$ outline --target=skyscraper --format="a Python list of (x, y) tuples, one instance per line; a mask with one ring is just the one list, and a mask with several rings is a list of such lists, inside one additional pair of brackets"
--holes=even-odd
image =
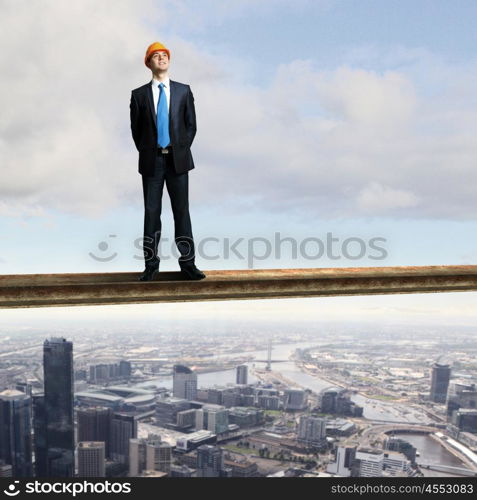
[(105, 442), (105, 455), (108, 459), (110, 455), (111, 427), (113, 416), (113, 411), (111, 408), (101, 407), (94, 407), (90, 408), (77, 409), (78, 436), (77, 438), (78, 442), (82, 441)]
[(461, 380), (453, 380), (449, 385), (447, 396), (447, 410), (448, 420), (452, 420), (453, 413), (461, 408), (468, 409), (473, 409), (477, 408), (477, 389), (476, 384)]
[(125, 378), (129, 378), (131, 375), (131, 364), (130, 362), (125, 360), (121, 360), (119, 363), (119, 376)]
[(246, 365), (238, 365), (236, 369), (236, 384), (245, 385), (248, 383), (248, 366)]
[(148, 439), (146, 445), (146, 470), (154, 470), (168, 473), (170, 471), (172, 451), (172, 447), (168, 443), (161, 441), (159, 437), (155, 439)]
[(29, 477), (33, 476), (32, 459), (31, 432), (31, 398), (25, 393), (15, 390), (6, 390), (0, 393), (0, 460), (12, 466), (12, 475), (15, 477)]
[(111, 425), (111, 440), (110, 444), (111, 458), (116, 461), (126, 464), (129, 464), (129, 439), (137, 439), (137, 421), (134, 415), (130, 415), (123, 413), (114, 413)]
[(32, 384), (27, 382), (17, 382), (15, 388), (17, 390), (26, 394), (31, 397), (32, 395)]
[(146, 440), (143, 438), (135, 438), (129, 440), (129, 477), (138, 477), (146, 467)]
[(48, 456), (47, 433), (47, 428), (45, 404), (45, 398), (44, 394), (33, 394), (33, 416), (34, 438), (35, 466), (35, 477), (48, 477)]
[(383, 443), (385, 449), (393, 451), (397, 451), (404, 454), (412, 463), (415, 463), (417, 449), (410, 443), (402, 439), (395, 436), (389, 436)]
[(353, 465), (355, 461), (355, 457), (357, 446), (344, 446), (340, 445), (335, 448), (334, 453), (335, 457), (334, 461), (330, 462), (327, 467), (327, 472), (341, 476), (348, 477), (353, 475)]
[(359, 467), (358, 477), (381, 477), (383, 474), (384, 451), (371, 448), (360, 448), (356, 451), (355, 458), (358, 461)]
[(73, 413), (73, 343), (62, 338), (52, 338), (44, 341), (43, 351), (44, 383), (44, 414), (46, 426), (47, 461), (47, 476), (54, 477), (72, 477), (74, 473), (74, 436)]
[(197, 477), (220, 477), (223, 469), (223, 453), (221, 448), (217, 446), (207, 445), (203, 445), (197, 448)]
[(298, 440), (299, 440), (311, 445), (316, 444), (321, 444), (325, 440), (326, 436), (326, 420), (322, 418), (307, 416), (301, 416), (299, 421), (298, 434)]
[(183, 365), (174, 365), (173, 374), (173, 396), (177, 398), (182, 398), (188, 400), (195, 400), (197, 396), (197, 374), (195, 373), (189, 368)]
[(452, 422), (460, 431), (475, 434), (477, 434), (477, 409), (460, 409), (453, 412)]
[(440, 364), (436, 362), (432, 367), (431, 382), (430, 399), (435, 402), (440, 403), (445, 403), (446, 401), (450, 378), (451, 369), (449, 365)]
[(196, 429), (198, 430), (205, 429), (211, 431), (215, 434), (220, 434), (228, 431), (228, 424), (229, 426), (228, 418), (229, 410), (223, 406), (211, 404), (207, 404), (200, 409), (196, 410)]
[(154, 471), (159, 471), (169, 473), (171, 468), (172, 448), (168, 443), (162, 441), (159, 435), (150, 434), (147, 439), (130, 439), (130, 454), (129, 477), (138, 477), (144, 470)]
[(105, 477), (105, 442), (100, 442), (87, 441), (78, 443), (78, 477)]
[(285, 389), (284, 394), (284, 406), (285, 410), (295, 411), (298, 410), (303, 410), (307, 405), (307, 398), (305, 390), (291, 389)]

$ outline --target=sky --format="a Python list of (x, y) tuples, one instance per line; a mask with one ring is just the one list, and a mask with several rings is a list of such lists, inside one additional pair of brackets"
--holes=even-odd
[[(158, 40), (171, 50), (170, 78), (192, 85), (199, 128), (192, 149), (196, 166), (189, 174), (192, 225), (196, 244), (203, 243), (196, 262), (201, 269), (222, 269), (475, 264), (477, 257), (477, 170), (477, 61), (476, 2), (472, 0), (298, 0), (292, 4), (281, 0), (204, 1), (174, 0), (83, 0), (79, 2), (0, 0), (1, 81), (0, 148), (0, 274), (142, 271), (138, 239), (142, 236), (143, 208), (141, 181), (129, 126), (129, 92), (151, 80), (143, 59), (147, 45)], [(164, 193), (162, 270), (178, 269), (172, 246), (173, 224), (168, 195)], [(475, 294), (445, 295), (457, 319), (459, 307), (473, 309)], [(425, 309), (435, 298), (425, 295), (419, 299)], [(280, 247), (276, 238), (293, 240)], [(296, 301), (286, 306), (296, 311)], [(390, 305), (397, 298), (385, 297)]]

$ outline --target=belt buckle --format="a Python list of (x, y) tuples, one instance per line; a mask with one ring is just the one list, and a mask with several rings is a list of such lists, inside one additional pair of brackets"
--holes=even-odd
[(169, 152), (170, 151), (166, 148), (159, 148), (161, 149), (161, 153), (164, 154), (168, 154)]

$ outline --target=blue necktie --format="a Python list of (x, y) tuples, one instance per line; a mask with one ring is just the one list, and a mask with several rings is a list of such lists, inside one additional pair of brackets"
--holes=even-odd
[(159, 146), (164, 148), (168, 146), (170, 142), (169, 129), (168, 111), (165, 92), (163, 83), (159, 84), (160, 91), (157, 108), (157, 120), (158, 142)]

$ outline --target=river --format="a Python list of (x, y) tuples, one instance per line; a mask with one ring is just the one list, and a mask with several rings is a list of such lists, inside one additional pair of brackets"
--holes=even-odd
[[(432, 422), (422, 411), (400, 404), (371, 400), (359, 394), (355, 394), (350, 398), (363, 408), (363, 418), (393, 422), (418, 422), (425, 424)], [(428, 436), (422, 435), (412, 435), (406, 434), (401, 437), (416, 447), (420, 455), (418, 461), (429, 462), (437, 464), (453, 466), (462, 466), (462, 462)], [(295, 383), (316, 393), (332, 385), (330, 382), (310, 375), (301, 371), (292, 360), (278, 363), (272, 363), (272, 370), (278, 372)], [(216, 372), (198, 374), (198, 388), (209, 388), (215, 385), (224, 386), (228, 384), (235, 384), (235, 369)], [(316, 345), (312, 343), (305, 344), (283, 344), (273, 346), (272, 359), (287, 360), (297, 348), (304, 349)], [(214, 356), (218, 358), (224, 357), (229, 358), (252, 355), (257, 359), (262, 360), (267, 359), (267, 349), (257, 351)], [(158, 378), (138, 385), (139, 387), (153, 384), (170, 389), (172, 388), (172, 376)], [(441, 476), (445, 473), (422, 470), (425, 476)], [(248, 383), (253, 383), (257, 381), (249, 369)], [(255, 367), (263, 367), (265, 363), (255, 363)], [(255, 362), (250, 362), (246, 365), (252, 368)]]

